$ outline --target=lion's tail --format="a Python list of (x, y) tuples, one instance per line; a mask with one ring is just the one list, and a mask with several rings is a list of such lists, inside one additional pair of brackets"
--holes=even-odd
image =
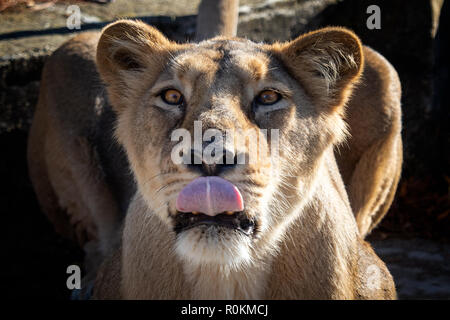
[(218, 36), (224, 36), (231, 37), (236, 36), (238, 19), (239, 0), (202, 0), (199, 6), (197, 20), (196, 41), (200, 41)]

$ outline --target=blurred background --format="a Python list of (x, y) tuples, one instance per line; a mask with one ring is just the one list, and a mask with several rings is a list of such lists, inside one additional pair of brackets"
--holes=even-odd
[[(391, 1), (340, 0), (240, 0), (238, 35), (257, 41), (273, 42), (289, 40), (305, 32), (325, 26), (345, 26), (355, 31), (364, 43), (384, 55), (398, 71), (402, 85), (404, 161), (403, 173), (393, 205), (381, 224), (368, 238), (393, 275), (401, 299), (450, 299), (450, 185), (449, 87), (449, 0)], [(200, 0), (102, 0), (78, 1), (0, 0), (0, 214), (3, 218), (3, 236), (7, 254), (3, 258), (0, 285), (4, 294), (11, 298), (25, 297), (34, 298), (69, 299), (70, 293), (66, 286), (66, 267), (72, 264), (82, 265), (83, 253), (73, 243), (58, 236), (39, 208), (27, 173), (26, 156), (26, 139), (38, 94), (41, 70), (46, 58), (61, 44), (78, 32), (101, 29), (106, 23), (121, 17), (138, 17), (158, 28), (169, 37), (177, 41), (190, 41), (195, 35), (195, 16)], [(367, 29), (366, 22), (370, 15), (366, 9), (373, 4), (379, 6), (381, 13), (381, 29)], [(74, 11), (69, 5), (77, 5), (80, 13), (80, 29), (69, 29), (67, 23)]]

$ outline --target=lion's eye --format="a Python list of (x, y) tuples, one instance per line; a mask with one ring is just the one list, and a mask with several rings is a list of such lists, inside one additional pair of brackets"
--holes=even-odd
[(280, 101), (282, 97), (281, 94), (273, 90), (264, 90), (258, 94), (256, 98), (256, 102), (261, 105), (270, 105), (274, 104), (279, 101)]
[(183, 96), (178, 90), (174, 89), (166, 89), (161, 93), (161, 97), (164, 102), (171, 105), (180, 105), (183, 101)]

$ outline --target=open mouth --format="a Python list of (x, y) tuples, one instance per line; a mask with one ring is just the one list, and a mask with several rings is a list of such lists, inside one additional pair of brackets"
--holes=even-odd
[(178, 212), (175, 218), (175, 226), (174, 231), (178, 234), (182, 232), (202, 225), (223, 227), (235, 230), (247, 236), (250, 236), (254, 233), (256, 225), (255, 221), (248, 219), (244, 212), (236, 212), (232, 214), (223, 213), (212, 216), (200, 213), (195, 213)]
[(205, 226), (222, 227), (234, 230), (249, 236), (254, 233), (256, 224), (254, 220), (249, 218), (245, 213), (243, 199), (241, 194), (237, 187), (230, 182), (218, 176), (208, 176), (196, 178), (192, 181), (181, 190), (177, 197), (176, 206), (177, 213), (175, 217), (175, 226), (174, 230), (178, 234), (184, 231), (200, 226)]

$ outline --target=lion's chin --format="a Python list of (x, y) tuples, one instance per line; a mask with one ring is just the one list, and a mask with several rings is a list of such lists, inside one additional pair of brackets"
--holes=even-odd
[(235, 230), (218, 226), (210, 225), (202, 225), (182, 232), (177, 235), (176, 246), (176, 252), (181, 259), (195, 265), (225, 265), (236, 268), (251, 262), (251, 238)]

